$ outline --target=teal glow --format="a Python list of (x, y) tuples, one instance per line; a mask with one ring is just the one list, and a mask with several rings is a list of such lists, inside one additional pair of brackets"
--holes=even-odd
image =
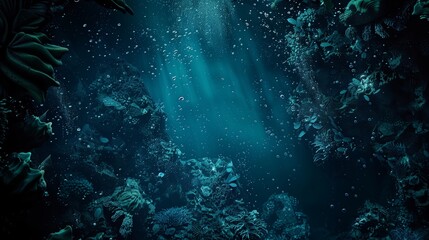
[[(197, 157), (223, 154), (243, 154), (274, 155), (270, 148), (278, 145), (273, 133), (272, 126), (268, 127), (267, 114), (281, 120), (285, 118), (284, 110), (271, 108), (273, 101), (281, 100), (278, 93), (269, 91), (274, 78), (281, 78), (278, 73), (273, 73), (261, 61), (260, 44), (253, 38), (244, 21), (240, 20), (239, 14), (230, 0), (199, 0), (197, 1), (182, 1), (171, 8), (166, 8), (169, 18), (163, 18), (153, 14), (149, 20), (153, 26), (146, 35), (151, 41), (151, 49), (156, 49), (153, 66), (151, 66), (151, 79), (147, 84), (156, 101), (163, 102), (168, 118), (169, 132), (175, 142), (180, 144), (185, 153)], [(288, 154), (282, 148), (281, 156)], [(230, 153), (224, 150), (230, 149)]]

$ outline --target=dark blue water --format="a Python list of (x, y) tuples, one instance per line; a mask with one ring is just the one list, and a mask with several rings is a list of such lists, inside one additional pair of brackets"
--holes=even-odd
[[(70, 239), (68, 225), (73, 229), (73, 239), (393, 239), (424, 239), (427, 234), (428, 192), (427, 188), (428, 158), (427, 63), (429, 52), (427, 17), (429, 10), (424, 1), (371, 1), (361, 1), (169, 0), (126, 1), (135, 14), (123, 14), (107, 1), (99, 1), (105, 8), (94, 2), (80, 0), (64, 4), (44, 30), (54, 43), (70, 49), (62, 59), (63, 65), (55, 69), (55, 77), (62, 86), (49, 89), (46, 102), (41, 103), (9, 94), (5, 104), (14, 114), (7, 115), (9, 122), (17, 122), (8, 127), (1, 159), (13, 158), (21, 164), (24, 157), (11, 152), (32, 152), (30, 166), (44, 172), (45, 186), (26, 177), (16, 177), (33, 187), (14, 192), (21, 180), (8, 181), (8, 169), (15, 169), (12, 160), (2, 161), (2, 187), (10, 205), (23, 204), (6, 211), (0, 222), (11, 222), (1, 230), (6, 239), (22, 239), (27, 233), (18, 233), (21, 225), (33, 234), (29, 239), (45, 239), (50, 233), (65, 229), (48, 239)], [(39, 116), (46, 110), (54, 132), (45, 143), (23, 149), (14, 135), (26, 134), (39, 140), (45, 134), (29, 131), (27, 114)], [(347, 10), (371, 8), (370, 16), (359, 17), (359, 25), (346, 17)], [(2, 83), (2, 92), (9, 92), (9, 85)], [(51, 161), (41, 164), (48, 155)], [(359, 1), (360, 7), (350, 6)]]

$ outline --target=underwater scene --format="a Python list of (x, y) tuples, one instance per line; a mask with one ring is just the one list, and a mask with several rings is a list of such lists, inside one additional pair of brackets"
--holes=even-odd
[(429, 20), (429, 0), (0, 0), (0, 240), (165, 240), (169, 239), (206, 240), (429, 240)]

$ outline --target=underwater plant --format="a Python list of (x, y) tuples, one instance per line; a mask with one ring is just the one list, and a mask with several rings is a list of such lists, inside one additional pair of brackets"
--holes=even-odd
[(315, 149), (315, 153), (313, 157), (313, 161), (317, 163), (323, 163), (329, 157), (331, 152), (335, 145), (335, 142), (333, 138), (333, 134), (332, 134), (330, 129), (323, 131), (319, 134), (316, 135), (312, 144)]
[(389, 30), (393, 30), (399, 32), (405, 29), (409, 18), (411, 14), (410, 11), (410, 3), (395, 1), (390, 2), (385, 0), (351, 0), (345, 9), (343, 14), (340, 15), (340, 21), (348, 27), (346, 31), (346, 35), (351, 40), (355, 41), (357, 39), (350, 38), (350, 34), (347, 34), (348, 32), (360, 30), (361, 34), (358, 40), (369, 41), (376, 35), (384, 39), (388, 38), (391, 35)]
[(72, 227), (68, 225), (66, 227), (58, 231), (59, 232), (51, 233), (47, 240), (72, 240), (73, 238), (73, 234)]
[(142, 192), (140, 187), (135, 179), (128, 178), (126, 181), (126, 185), (122, 187), (117, 187), (114, 192), (111, 196), (111, 199), (108, 205), (112, 209), (121, 210), (125, 211), (129, 213), (133, 213), (140, 210), (145, 202), (143, 198)]
[(6, 161), (10, 162), (5, 166), (0, 167), (0, 188), (2, 192), (6, 194), (6, 196), (21, 195), (27, 195), (35, 193), (40, 192), (46, 188), (46, 183), (44, 179), (44, 170), (31, 168), (30, 166), (31, 158), (31, 153), (18, 153), (11, 157)]
[(5, 147), (8, 151), (15, 152), (20, 152), (31, 151), (32, 149), (40, 146), (44, 143), (53, 135), (51, 122), (44, 122), (46, 117), (46, 113), (40, 116), (36, 116), (27, 114), (22, 121), (18, 121), (10, 124), (9, 129), (9, 134), (5, 143)]
[(340, 91), (342, 105), (339, 110), (347, 108), (351, 104), (357, 101), (361, 95), (363, 95), (363, 99), (368, 102), (370, 102), (370, 96), (379, 93), (381, 89), (379, 88), (385, 80), (383, 74), (376, 71), (369, 74), (362, 74), (357, 78), (352, 78), (352, 80), (349, 84), (347, 89)]
[(367, 24), (372, 22), (382, 17), (386, 14), (389, 1), (385, 0), (351, 0), (347, 5), (344, 11), (340, 16), (340, 21), (347, 24), (355, 26)]
[(119, 229), (119, 232), (122, 237), (126, 237), (131, 234), (133, 225), (133, 215), (121, 210), (119, 210), (114, 213), (111, 218), (113, 222), (117, 222), (119, 218), (123, 217), (121, 225)]
[(245, 210), (235, 215), (226, 216), (225, 220), (227, 224), (227, 229), (229, 229), (232, 233), (231, 239), (238, 240), (260, 240), (265, 239), (265, 237), (268, 232), (266, 227), (266, 223), (261, 219), (259, 218), (259, 214), (257, 210), (249, 211)]
[(133, 227), (134, 217), (140, 213), (144, 206), (147, 206), (147, 214), (153, 214), (155, 210), (155, 207), (150, 199), (144, 198), (144, 192), (140, 189), (139, 182), (135, 179), (127, 178), (124, 186), (120, 186), (116, 188), (112, 195), (94, 200), (89, 206), (90, 211), (94, 212), (95, 219), (105, 223), (106, 222), (104, 216), (110, 216), (111, 221), (115, 223), (120, 223), (120, 225), (114, 225), (119, 228), (117, 230), (122, 237), (127, 237), (132, 233)]
[(52, 86), (59, 86), (59, 83), (55, 80), (53, 68), (61, 65), (60, 59), (69, 49), (54, 45), (49, 43), (50, 39), (44, 34), (40, 32), (42, 27), (50, 20), (51, 16), (50, 7), (51, 1), (4, 0), (0, 2), (0, 47), (1, 51), (0, 60), (0, 67), (1, 85), (7, 89), (9, 94), (20, 95), (25, 94), (30, 95), (38, 101), (44, 101), (47, 89)]
[[(51, 44), (49, 38), (41, 32), (42, 28), (51, 20), (53, 7), (57, 2), (57, 0), (3, 0), (0, 4), (0, 74), (2, 87), (7, 88), (8, 95), (15, 95), (20, 96), (24, 94), (29, 95), (41, 102), (45, 100), (47, 89), (52, 86), (59, 86), (59, 82), (55, 80), (54, 73), (54, 67), (60, 66), (62, 63), (60, 59), (69, 49)], [(125, 0), (94, 0), (104, 7), (116, 9), (125, 13), (133, 14), (133, 10), (126, 4)], [(67, 1), (59, 4), (65, 4), (69, 2)]]
[(427, 0), (418, 0), (415, 4), (413, 8), (413, 15), (416, 15), (420, 17), (420, 19), (425, 19), (429, 21), (429, 1)]
[(389, 213), (387, 209), (380, 205), (366, 201), (363, 208), (359, 210), (359, 217), (356, 218), (352, 226), (352, 229), (349, 235), (351, 239), (371, 239), (375, 238), (382, 239), (388, 236), (389, 230), (392, 226), (389, 222)]

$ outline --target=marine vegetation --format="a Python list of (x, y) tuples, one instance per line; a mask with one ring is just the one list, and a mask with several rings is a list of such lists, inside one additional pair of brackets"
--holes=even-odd
[(44, 170), (36, 169), (30, 167), (31, 159), (31, 153), (20, 153), (13, 156), (6, 160), (8, 162), (7, 166), (1, 168), (0, 178), (1, 190), (6, 200), (10, 197), (15, 197), (20, 195), (25, 196), (44, 191), (46, 187), (46, 183), (44, 179)]
[[(68, 49), (51, 43), (51, 38), (45, 33), (56, 11), (66, 5), (69, 1), (45, 0), (1, 0), (0, 5), (0, 121), (0, 191), (10, 207), (1, 211), (5, 214), (0, 218), (2, 225), (2, 237), (9, 239), (14, 238), (27, 238), (28, 231), (18, 231), (20, 222), (25, 221), (25, 209), (40, 201), (42, 196), (49, 196), (44, 178), (45, 170), (49, 165), (50, 156), (43, 161), (38, 168), (32, 168), (31, 151), (42, 146), (53, 134), (51, 122), (44, 122), (47, 114), (36, 115), (34, 100), (39, 103), (45, 102), (48, 89), (53, 86), (60, 86), (55, 77), (55, 68), (63, 64), (61, 59)], [(132, 13), (131, 8), (123, 1), (103, 1), (103, 5)], [(49, 239), (71, 239), (71, 227), (69, 226), (59, 232), (50, 234)], [(64, 185), (64, 191), (63, 200), (71, 198), (73, 190)], [(5, 222), (10, 222), (6, 226)]]
[(1, 48), (0, 67), (1, 85), (8, 93), (7, 95), (14, 93), (18, 96), (24, 94), (30, 95), (37, 100), (41, 101), (45, 100), (46, 92), (49, 87), (54, 86), (59, 86), (59, 82), (54, 79), (54, 67), (61, 65), (60, 59), (67, 50), (67, 49), (56, 45), (50, 44), (50, 39), (40, 31), (51, 17), (50, 6), (50, 1), (5, 0), (0, 3), (0, 24), (1, 40), (0, 44)]
[(72, 227), (68, 225), (65, 228), (60, 230), (60, 231), (53, 233), (52, 232), (48, 238), (48, 240), (72, 240), (73, 238)]
[[(429, 1), (339, 0), (270, 1), (218, 0), (153, 0), (134, 2), (139, 9), (133, 10), (126, 0), (0, 0), (0, 194), (4, 203), (0, 207), (0, 236), (5, 239), (98, 240), (115, 239), (184, 240), (199, 239), (222, 240), (336, 239), (427, 239), (429, 235), (429, 120), (428, 100), (429, 24)], [(92, 7), (98, 5), (107, 8), (104, 12)], [(130, 20), (129, 15), (140, 15)]]

